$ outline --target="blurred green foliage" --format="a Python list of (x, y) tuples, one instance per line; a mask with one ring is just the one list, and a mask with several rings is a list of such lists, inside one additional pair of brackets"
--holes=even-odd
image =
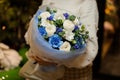
[(18, 51), (19, 53), (22, 57), (23, 58), (20, 65), (22, 67), (26, 62), (28, 60), (26, 56), (26, 52), (27, 52), (29, 48), (28, 47), (24, 47), (22, 48)]
[(26, 80), (20, 76), (19, 77), (19, 73), (20, 67), (17, 67), (17, 68), (7, 71), (0, 72), (0, 80)]

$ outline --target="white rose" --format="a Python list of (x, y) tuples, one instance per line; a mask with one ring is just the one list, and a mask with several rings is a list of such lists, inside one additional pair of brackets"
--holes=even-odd
[(70, 43), (66, 41), (60, 46), (60, 48), (59, 49), (63, 51), (70, 51), (71, 47)]
[(50, 26), (46, 26), (46, 29), (45, 27), (48, 37), (52, 36), (55, 32), (56, 30), (56, 26), (52, 25), (48, 25)]
[(65, 20), (63, 24), (64, 29), (69, 31), (73, 31), (74, 30), (74, 26), (75, 26), (72, 21), (68, 20)]
[(69, 31), (65, 31), (65, 32), (64, 36), (66, 40), (71, 41), (74, 39), (74, 35), (76, 35), (74, 33)]
[(46, 18), (50, 17), (50, 13), (48, 12), (44, 12), (42, 13), (37, 17), (41, 17), (43, 19), (48, 19)]
[(54, 18), (55, 20), (60, 19), (64, 21), (65, 19), (64, 15), (61, 14), (63, 13), (57, 12), (54, 16)]
[(46, 19), (42, 19), (41, 21), (41, 25), (45, 27), (48, 26), (50, 26), (49, 20), (48, 22)]

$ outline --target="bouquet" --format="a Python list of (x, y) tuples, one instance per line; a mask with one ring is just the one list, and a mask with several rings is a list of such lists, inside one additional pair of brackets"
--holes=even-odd
[(86, 30), (86, 26), (80, 22), (80, 18), (72, 14), (68, 11), (62, 9), (54, 8), (47, 6), (40, 8), (37, 12), (34, 17), (31, 21), (29, 32), (28, 34), (30, 35), (30, 46), (32, 51), (34, 51), (34, 55), (35, 54), (43, 59), (48, 61), (61, 62), (68, 61), (75, 58), (81, 54), (85, 52), (86, 47), (86, 43), (89, 36), (88, 37), (89, 32)]

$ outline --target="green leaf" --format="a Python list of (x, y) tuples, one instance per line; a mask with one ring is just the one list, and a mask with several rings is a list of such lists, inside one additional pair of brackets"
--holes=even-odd
[(76, 30), (75, 33), (76, 36), (79, 36), (80, 34), (80, 30)]
[(57, 11), (58, 10), (54, 9), (53, 10), (48, 7), (47, 6), (46, 11), (48, 11), (50, 13), (56, 13)]
[(88, 39), (89, 37), (89, 35), (85, 35), (85, 39)]
[(72, 15), (71, 16), (70, 15), (68, 19), (72, 21), (74, 21), (76, 17), (77, 16)]
[(23, 60), (21, 62), (20, 66), (23, 66), (26, 62), (28, 60), (25, 53), (29, 50), (28, 49), (27, 47), (24, 47), (22, 48), (18, 51), (21, 56), (22, 56)]
[(46, 11), (51, 12), (50, 8), (48, 7), (47, 6)]
[(46, 41), (48, 38), (48, 36), (46, 35), (44, 36), (43, 36)]
[(38, 27), (42, 26), (41, 25), (41, 22), (38, 22)]
[(42, 17), (38, 16), (38, 21), (42, 22), (41, 21), (41, 18)]
[(78, 42), (76, 40), (72, 40), (72, 43), (75, 44)]
[(81, 28), (83, 30), (85, 30), (85, 26), (83, 24)]
[(54, 13), (56, 13), (58, 11), (54, 9), (53, 12)]
[(59, 35), (62, 36), (66, 33), (63, 31), (64, 32), (59, 32)]
[(86, 34), (89, 34), (89, 31), (86, 31)]
[(63, 26), (63, 22), (62, 19), (59, 19), (55, 21), (54, 22), (55, 25), (61, 27), (59, 26)]

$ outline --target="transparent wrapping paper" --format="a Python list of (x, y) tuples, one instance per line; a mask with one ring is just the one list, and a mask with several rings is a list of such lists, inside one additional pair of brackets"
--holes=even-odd
[[(47, 7), (54, 8), (55, 8), (55, 7), (47, 5), (48, 6), (43, 6), (39, 7), (38, 11), (36, 13), (32, 19), (30, 23), (30, 24), (29, 28), (27, 32), (28, 37), (27, 38), (29, 42), (30, 47), (32, 52), (32, 55), (38, 56), (40, 58), (46, 61), (53, 62), (55, 62), (59, 64), (64, 64), (69, 61), (73, 60), (77, 57), (83, 54), (84, 54), (84, 53), (86, 50), (86, 44), (83, 45), (82, 48), (72, 51), (67, 52), (58, 50), (57, 49), (53, 49), (48, 42), (44, 40), (44, 39), (41, 35), (38, 30), (38, 16), (41, 11), (45, 11)], [(71, 12), (62, 9), (56, 8), (56, 9), (61, 11), (62, 12), (66, 12), (70, 13)]]

